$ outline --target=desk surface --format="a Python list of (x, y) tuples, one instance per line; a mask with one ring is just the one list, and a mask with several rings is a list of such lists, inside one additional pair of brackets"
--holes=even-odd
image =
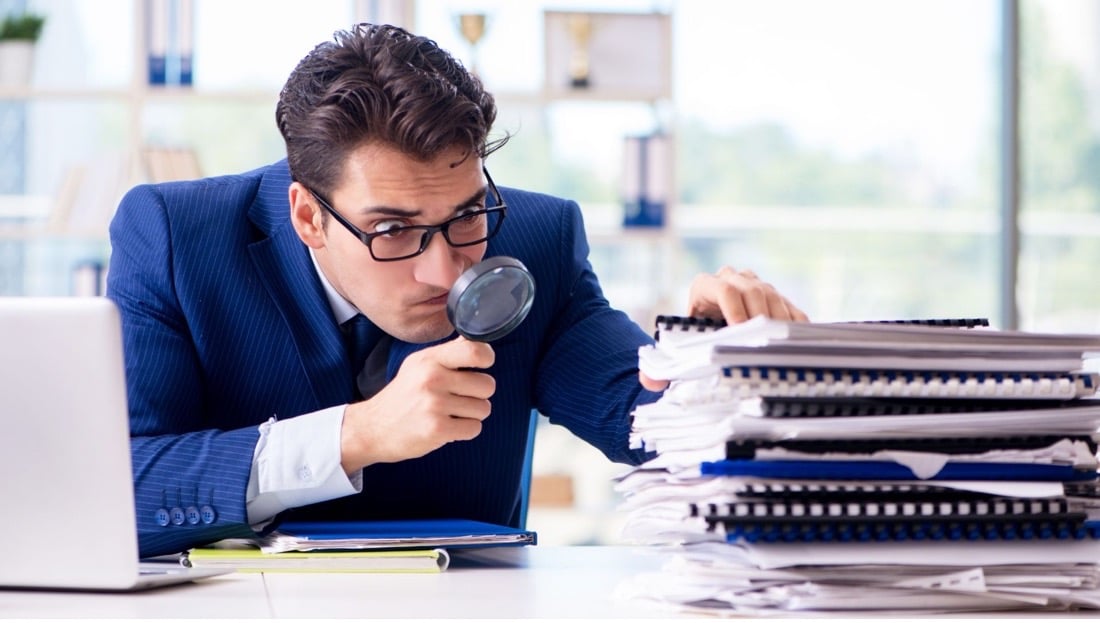
[(663, 618), (675, 615), (636, 603), (613, 599), (614, 588), (623, 580), (641, 571), (659, 567), (661, 560), (653, 551), (627, 547), (568, 547), (538, 546), (519, 548), (495, 548), (453, 558), (451, 569), (439, 574), (342, 574), (314, 573), (231, 574), (184, 585), (126, 594), (0, 590), (0, 618), (430, 618)]

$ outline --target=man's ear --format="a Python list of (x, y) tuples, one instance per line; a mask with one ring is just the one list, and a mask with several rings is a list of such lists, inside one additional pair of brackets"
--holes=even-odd
[(311, 193), (300, 182), (293, 182), (289, 188), (290, 218), (293, 226), (300, 239), (308, 246), (315, 249), (325, 247), (325, 240), (322, 215), (320, 211), (320, 207)]

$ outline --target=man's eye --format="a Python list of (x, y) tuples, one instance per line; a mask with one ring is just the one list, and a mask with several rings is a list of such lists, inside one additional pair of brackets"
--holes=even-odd
[(374, 233), (385, 233), (389, 232), (395, 235), (399, 235), (401, 231), (393, 231), (402, 229), (406, 224), (402, 221), (379, 221), (374, 227)]

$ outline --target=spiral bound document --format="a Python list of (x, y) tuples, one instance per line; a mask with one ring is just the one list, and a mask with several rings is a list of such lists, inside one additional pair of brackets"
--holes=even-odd
[(721, 368), (722, 383), (736, 390), (741, 397), (762, 396), (828, 396), (942, 398), (998, 398), (1068, 400), (1094, 395), (1100, 383), (1100, 374), (1092, 372), (991, 373), (976, 371), (906, 371), (871, 369), (830, 369), (790, 367), (741, 366)]
[(692, 517), (704, 517), (709, 523), (723, 522), (727, 524), (736, 523), (785, 522), (800, 523), (830, 520), (929, 520), (948, 521), (1024, 519), (1031, 520), (1070, 520), (1083, 523), (1087, 516), (1082, 504), (1063, 498), (1051, 499), (1025, 499), (998, 497), (969, 499), (881, 500), (866, 497), (843, 502), (812, 499), (797, 499), (758, 501), (742, 500), (727, 502), (688, 505)]
[[(841, 480), (913, 480), (916, 476), (911, 468), (900, 463), (876, 460), (842, 460), (832, 461), (810, 460), (766, 460), (729, 459), (702, 463), (699, 470), (702, 475), (719, 476), (749, 476), (763, 478)], [(1049, 481), (1053, 482), (1094, 481), (1099, 475), (1096, 470), (1080, 470), (1068, 465), (979, 462), (946, 462), (940, 470), (925, 480), (1002, 481)]]
[[(671, 315), (658, 315), (655, 322), (657, 331), (654, 338), (659, 339), (661, 331), (670, 332), (678, 331), (685, 332), (703, 332), (712, 331), (728, 325), (724, 320), (704, 317)], [(929, 318), (927, 319), (906, 319), (853, 321), (833, 324), (893, 324), (964, 328), (988, 327), (990, 323), (987, 318)]]
[[(723, 479), (728, 486), (722, 490), (722, 494), (738, 500), (774, 501), (781, 502), (793, 501), (842, 504), (872, 501), (877, 503), (894, 502), (933, 503), (950, 502), (954, 503), (988, 501), (996, 499), (1028, 500), (1033, 499), (1045, 500), (1096, 497), (1097, 481), (1056, 484), (1056, 498), (1054, 491), (1043, 491), (1040, 498), (1030, 497), (1007, 498), (1007, 496), (966, 487), (969, 483), (961, 485), (949, 482), (905, 481), (842, 481)], [(694, 504), (698, 509), (709, 509), (692, 514), (718, 513), (710, 504)]]
[[(801, 516), (765, 517), (715, 515), (705, 517), (709, 530), (722, 532), (729, 542), (791, 542), (945, 540), (986, 541), (1009, 540), (1076, 540), (1100, 538), (1100, 523), (1086, 521), (1084, 512), (1072, 513), (1044, 513), (1018, 516), (988, 517), (970, 515), (871, 517), (809, 517)], [(797, 513), (798, 505), (790, 505)]]
[(1071, 408), (1080, 405), (1079, 401), (1035, 398), (1026, 400), (993, 398), (972, 399), (958, 398), (883, 398), (848, 396), (760, 396), (758, 402), (761, 417), (844, 417), (954, 413), (963, 413), (981, 411), (1010, 411), (1022, 409), (1048, 409)]
[(1073, 607), (1100, 609), (1100, 565), (1096, 564), (1100, 538), (1100, 397), (1100, 374), (1089, 360), (1100, 358), (1100, 335), (991, 330), (983, 319), (962, 318), (848, 323), (783, 322), (760, 317), (732, 325), (700, 318), (660, 316), (654, 344), (639, 348), (639, 369), (650, 378), (670, 381), (660, 399), (634, 408), (629, 442), (654, 455), (616, 483), (628, 515), (623, 532), (627, 539), (666, 547), (675, 555), (644, 589), (648, 598), (687, 606), (699, 613), (746, 615), (853, 609), (886, 613), (903, 607), (930, 611), (1011, 610), (1021, 605), (1049, 611)]
[(1100, 538), (1100, 523), (1090, 522), (1083, 503), (1064, 498), (1046, 499), (1023, 499), (1007, 497), (956, 497), (930, 496), (905, 499), (878, 499), (866, 495), (843, 500), (815, 498), (812, 494), (804, 494), (801, 498), (763, 501), (745, 500), (689, 505), (690, 516), (704, 519), (708, 530), (724, 533), (731, 540), (762, 541), (880, 540), (929, 539), (933, 540), (1066, 539)]
[(1031, 373), (1068, 372), (1081, 370), (1085, 360), (1100, 353), (1100, 335), (1057, 334), (953, 328), (945, 325), (905, 323), (795, 323), (757, 317), (742, 323), (722, 327), (716, 323), (695, 319), (665, 324), (677, 329), (660, 331), (657, 343), (639, 348), (639, 367), (649, 378), (674, 380), (710, 376), (723, 366), (798, 367), (832, 369), (872, 367), (879, 370), (914, 371)]
[(940, 539), (1059, 538), (1100, 538), (1100, 524), (1089, 524), (1085, 503), (1064, 498), (1046, 499), (1021, 499), (956, 491), (951, 494), (926, 489), (922, 491), (911, 491), (903, 497), (882, 495), (874, 491), (848, 492), (842, 499), (833, 492), (818, 490), (788, 491), (784, 499), (751, 500), (747, 499), (689, 504), (690, 516), (703, 518), (709, 531), (720, 531), (733, 538), (776, 540), (889, 539), (922, 538)]

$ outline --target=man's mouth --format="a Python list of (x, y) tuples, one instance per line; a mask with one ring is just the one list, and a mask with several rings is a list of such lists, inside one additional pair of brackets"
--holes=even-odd
[(447, 301), (449, 294), (448, 292), (444, 292), (436, 296), (422, 300), (420, 304), (433, 305), (445, 305)]

